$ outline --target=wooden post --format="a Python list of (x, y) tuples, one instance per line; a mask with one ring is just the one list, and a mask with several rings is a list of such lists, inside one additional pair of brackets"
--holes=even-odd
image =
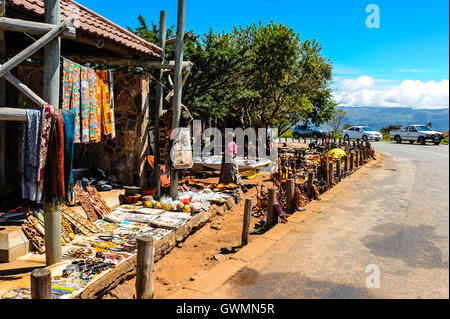
[(341, 158), (339, 158), (338, 160), (337, 158), (336, 165), (336, 173), (339, 178), (342, 174), (341, 169)]
[(153, 237), (148, 234), (143, 235), (136, 236), (137, 252), (136, 280), (136, 299), (153, 299), (154, 294), (153, 281), (154, 250), (153, 245)]
[(51, 299), (51, 274), (50, 270), (43, 268), (39, 268), (41, 269), (36, 269), (32, 271), (30, 276), (31, 290), (31, 299)]
[(355, 153), (355, 168), (358, 168), (359, 166), (359, 157), (358, 159), (359, 155), (359, 150), (356, 150)]
[(288, 179), (286, 180), (287, 200), (287, 213), (292, 214), (295, 210), (294, 195), (294, 191), (295, 183), (294, 179)]
[(347, 173), (349, 169), (349, 155), (346, 155), (344, 158), (344, 172)]
[(246, 198), (245, 201), (245, 206), (243, 220), (243, 224), (242, 237), (241, 246), (244, 246), (248, 244), (248, 240), (250, 224), (250, 221), (252, 209), (252, 198)]
[(314, 196), (312, 196), (314, 191), (313, 188), (313, 184), (315, 177), (315, 173), (313, 172), (308, 172), (307, 190), (307, 194), (308, 198), (312, 198)]
[(269, 226), (273, 226), (275, 223), (275, 219), (276, 215), (274, 209), (274, 205), (276, 201), (276, 188), (272, 188), (274, 187), (268, 189), (268, 193), (267, 210), (267, 225)]
[[(55, 38), (44, 47), (43, 74), (43, 99), (56, 108), (59, 108), (60, 81), (60, 38)], [(59, 204), (47, 203), (44, 197), (44, 215), (46, 258), (47, 265), (51, 265), (62, 261), (61, 238), (61, 225), (60, 208)], [(60, 0), (49, 0), (44, 2), (44, 23), (55, 24), (60, 24)]]
[(334, 184), (334, 164), (331, 160), (329, 163), (328, 175), (329, 174), (329, 181), (330, 189)]
[(363, 159), (363, 152), (360, 148), (359, 153), (360, 166), (362, 166), (364, 164)]
[[(5, 123), (2, 121), (0, 121), (0, 194), (4, 194), (6, 167), (5, 161), (6, 161), (5, 155), (6, 153), (6, 142), (5, 138), (6, 130)], [(0, 64), (4, 63), (6, 56), (5, 33), (3, 30), (0, 30)], [(0, 79), (0, 107), (5, 106), (6, 104), (6, 84), (5, 80), (2, 76)], [(0, 17), (4, 16), (5, 10), (5, 0), (0, 0)]]
[[(157, 80), (156, 85), (156, 94), (155, 117), (154, 119), (155, 123), (155, 141), (154, 148), (155, 152), (154, 161), (154, 181), (156, 185), (156, 196), (159, 198), (161, 194), (160, 166), (160, 151), (158, 143), (159, 127), (159, 123), (163, 107), (163, 102), (164, 98), (163, 87), (161, 84), (163, 79), (163, 70), (156, 70), (158, 82)], [(159, 34), (159, 45), (162, 50), (161, 56), (163, 64), (165, 61), (165, 54), (166, 32), (166, 21), (167, 11), (160, 11)]]
[[(172, 129), (175, 130), (179, 127), (181, 112), (182, 88), (182, 68), (184, 45), (184, 37), (185, 15), (185, 4), (186, 4), (184, 0), (178, 0), (177, 34), (176, 46), (175, 51), (175, 62), (174, 85), (173, 110), (172, 115)], [(174, 201), (178, 196), (178, 173), (176, 169), (171, 168), (170, 173), (171, 182), (170, 189), (170, 195)]]
[(354, 151), (351, 151), (350, 154), (350, 160), (349, 158), (350, 164), (350, 172), (353, 172), (354, 168), (354, 162), (355, 164), (354, 157), (354, 153), (355, 155)]

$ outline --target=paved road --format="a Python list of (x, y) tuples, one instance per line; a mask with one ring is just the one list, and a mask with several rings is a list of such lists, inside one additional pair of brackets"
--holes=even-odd
[[(383, 164), (359, 172), (361, 178), (351, 180), (346, 187), (328, 199), (317, 204), (313, 220), (306, 219), (303, 228), (290, 232), (280, 244), (278, 251), (266, 253), (215, 293), (211, 297), (240, 298), (449, 298), (449, 146), (426, 146), (405, 144), (399, 145), (387, 142), (373, 143), (374, 148), (385, 153)], [(379, 271), (379, 289), (375, 277), (377, 267)]]

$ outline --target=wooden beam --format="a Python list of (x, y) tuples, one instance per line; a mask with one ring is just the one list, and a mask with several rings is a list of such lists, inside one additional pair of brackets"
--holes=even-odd
[[(6, 128), (5, 123), (0, 121), (0, 194), (4, 194), (5, 183), (6, 177), (6, 137)], [(6, 57), (5, 32), (2, 30), (0, 30), (0, 64), (4, 63)], [(6, 105), (6, 83), (4, 78), (0, 78), (0, 106)], [(4, 16), (5, 12), (5, 0), (0, 0), (0, 17)]]
[(26, 113), (26, 109), (16, 108), (12, 108), (0, 107), (0, 121), (16, 121), (23, 122), (27, 121)]
[[(43, 35), (51, 31), (54, 26), (55, 25), (38, 22), (2, 17), (0, 20), (0, 29), (5, 31), (20, 32), (24, 32), (35, 35)], [(76, 39), (76, 29), (73, 27), (69, 27), (59, 35), (61, 36), (59, 37), (71, 39)]]
[[(162, 83), (163, 77), (163, 71), (158, 69), (157, 73), (157, 77), (159, 82), (156, 83), (156, 96), (155, 115), (154, 119), (155, 123), (155, 139), (154, 148), (155, 152), (154, 169), (154, 182), (156, 186), (156, 194), (159, 199), (161, 192), (160, 167), (159, 163), (160, 161), (160, 151), (158, 141), (159, 127), (159, 123), (163, 107), (164, 96)], [(162, 49), (161, 58), (162, 56), (162, 64), (166, 63), (165, 62), (165, 49), (167, 32), (166, 31), (166, 23), (167, 11), (160, 11), (159, 32), (159, 45)]]
[[(176, 39), (176, 37), (174, 38), (169, 39), (166, 41), (166, 45), (171, 45), (176, 44), (177, 37)], [(191, 31), (184, 33), (184, 39), (191, 39), (194, 35)]]
[[(175, 63), (174, 86), (174, 95), (172, 109), (172, 130), (176, 130), (179, 126), (181, 113), (182, 93), (182, 67), (184, 48), (184, 38), (185, 16), (185, 8), (186, 4), (185, 0), (178, 0), (177, 34), (175, 53)], [(170, 170), (170, 195), (174, 201), (178, 196), (178, 171), (172, 168)]]
[[(4, 76), (7, 72), (11, 70), (22, 62), (29, 58), (31, 56), (46, 45), (70, 26), (73, 25), (74, 17), (69, 17), (60, 24), (54, 26), (51, 31), (47, 33), (27, 48), (1, 66), (0, 69), (0, 77)], [(45, 59), (45, 53), (44, 56)]]
[[(43, 74), (43, 89), (44, 99), (48, 101), (53, 107), (59, 107), (60, 81), (60, 39), (52, 37), (53, 41), (43, 41), (46, 45), (44, 49)], [(44, 215), (46, 262), (47, 266), (62, 262), (61, 223), (61, 219), (60, 204), (51, 202), (46, 198), (44, 198)], [(53, 24), (59, 23), (60, 19), (60, 0), (48, 0), (44, 2), (44, 18), (46, 23)], [(67, 27), (67, 18), (62, 26), (57, 31), (61, 31)], [(39, 41), (47, 36), (45, 35), (37, 41)], [(70, 17), (72, 22), (73, 24), (73, 17)]]

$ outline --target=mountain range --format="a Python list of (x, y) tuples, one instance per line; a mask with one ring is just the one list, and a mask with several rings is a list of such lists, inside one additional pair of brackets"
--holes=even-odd
[(346, 107), (338, 106), (337, 108), (344, 110), (347, 114), (344, 120), (344, 124), (357, 125), (366, 125), (376, 130), (378, 130), (391, 124), (398, 125), (407, 126), (410, 124), (426, 124), (431, 121), (434, 129), (440, 131), (447, 131), (449, 128), (449, 108), (441, 109), (416, 109), (401, 107)]

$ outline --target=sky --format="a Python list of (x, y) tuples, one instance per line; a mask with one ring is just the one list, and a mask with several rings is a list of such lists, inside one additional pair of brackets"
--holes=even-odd
[[(284, 24), (295, 29), (303, 39), (316, 39), (323, 47), (323, 55), (333, 61), (334, 77), (332, 85), (336, 101), (345, 106), (396, 106), (433, 109), (449, 107), (449, 5), (447, 0), (367, 0), (316, 1), (294, 0), (239, 0), (216, 1), (198, 0), (186, 0), (185, 28), (197, 34), (204, 34), (211, 28), (216, 32), (231, 31), (235, 26), (261, 22), (265, 25), (271, 21)], [(137, 14), (142, 14), (148, 22), (153, 21), (158, 24), (161, 9), (167, 11), (167, 26), (176, 25), (177, 13), (177, 0), (150, 1), (146, 0), (129, 0), (125, 6), (118, 7), (119, 1), (103, 0), (78, 0), (78, 2), (122, 26), (137, 27)]]

